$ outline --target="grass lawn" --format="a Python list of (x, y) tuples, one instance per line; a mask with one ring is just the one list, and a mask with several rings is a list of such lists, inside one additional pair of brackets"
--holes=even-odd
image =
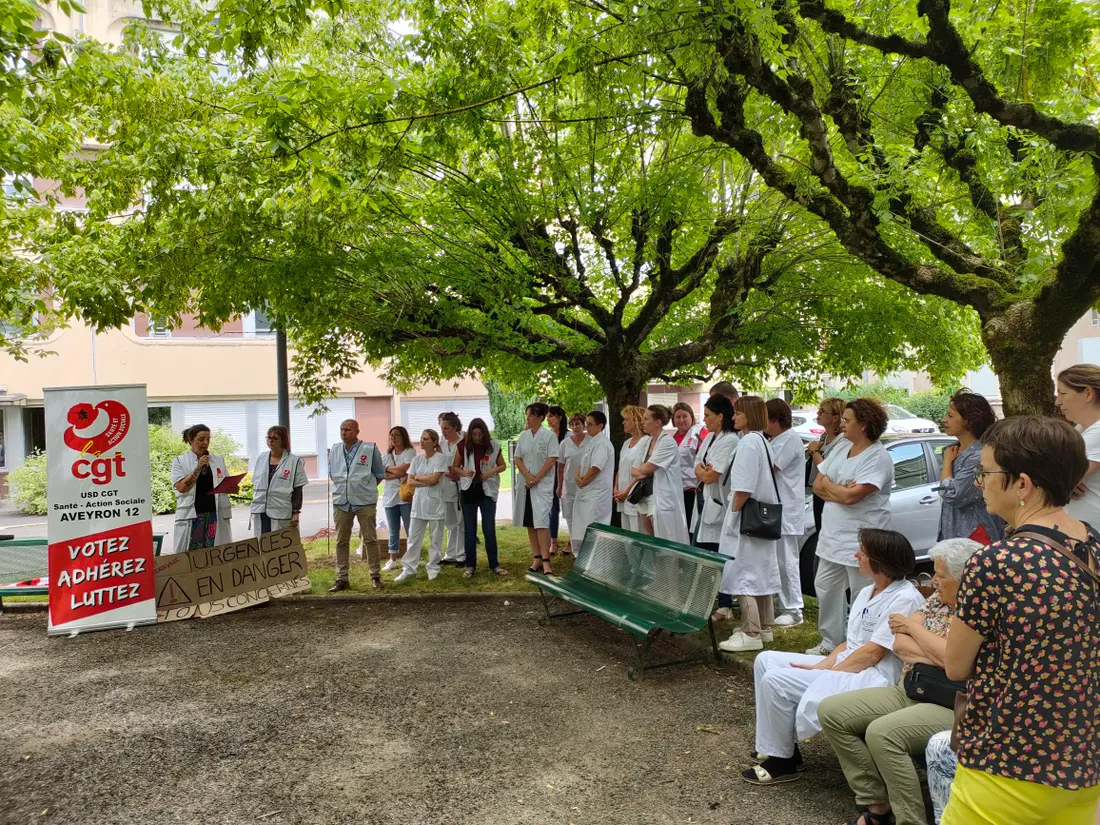
[[(479, 529), (478, 568), (475, 577), (470, 579), (463, 578), (463, 568), (444, 565), (438, 578), (429, 583), (426, 572), (427, 549), (422, 550), (422, 563), (416, 579), (398, 583), (392, 582), (401, 569), (382, 572), (386, 593), (450, 593), (535, 591), (534, 587), (525, 582), (524, 577), (533, 560), (525, 528), (497, 526), (499, 562), (509, 573), (505, 576), (496, 576), (489, 572), (485, 554), (483, 538)], [(334, 556), (336, 539), (305, 542), (310, 563), (311, 594), (325, 593), (335, 580)], [(351, 592), (372, 593), (369, 570), (365, 562), (354, 562), (359, 541), (357, 537), (351, 541), (353, 560), (350, 569)], [(553, 559), (552, 566), (556, 573), (565, 573), (571, 566), (572, 558), (558, 556)], [(558, 538), (561, 544), (567, 543), (568, 536), (563, 530)], [(383, 551), (383, 564), (389, 556)]]

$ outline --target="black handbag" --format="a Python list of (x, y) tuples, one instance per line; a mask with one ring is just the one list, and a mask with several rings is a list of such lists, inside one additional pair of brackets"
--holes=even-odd
[[(745, 503), (740, 512), (740, 534), (763, 539), (776, 540), (781, 539), (782, 517), (783, 509), (781, 503), (769, 504), (750, 497)], [(778, 487), (775, 477), (775, 470), (771, 460), (766, 438), (761, 434), (764, 444), (769, 468), (776, 494), (776, 499), (780, 498)]]
[(913, 665), (904, 677), (903, 687), (907, 697), (917, 702), (934, 704), (949, 709), (955, 709), (956, 694), (967, 692), (967, 683), (948, 679), (945, 670), (932, 664), (920, 662)]
[[(633, 504), (637, 504), (653, 494), (653, 486), (654, 480), (652, 475), (651, 475), (637, 481), (632, 487), (627, 497), (627, 501)], [(651, 440), (644, 464), (647, 463), (652, 454), (656, 441), (652, 438)]]

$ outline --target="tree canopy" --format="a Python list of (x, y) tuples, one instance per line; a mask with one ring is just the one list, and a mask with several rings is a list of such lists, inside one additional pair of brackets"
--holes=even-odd
[[(1017, 11), (951, 10), (940, 3), (801, 3), (639, 6), (590, 2), (407, 3), (400, 11), (369, 3), (158, 7), (184, 29), (171, 43), (136, 24), (121, 50), (79, 42), (55, 80), (18, 106), (42, 144), (35, 173), (87, 196), (87, 213), (39, 213), (20, 236), (59, 309), (109, 327), (143, 310), (169, 317), (193, 311), (210, 327), (263, 302), (297, 343), (296, 380), (309, 398), (368, 358), (398, 385), (478, 371), (580, 406), (603, 394), (618, 404), (653, 378), (673, 382), (728, 370), (752, 381), (774, 372), (796, 387), (812, 387), (824, 371), (846, 378), (868, 369), (925, 368), (944, 383), (981, 361), (979, 329), (1014, 405), (1053, 353), (1049, 347), (1098, 296), (1096, 177), (1089, 142), (1095, 24), (1072, 0), (1035, 4), (1023, 32)], [(1008, 98), (1036, 99), (1052, 114)], [(101, 144), (94, 152), (80, 150), (87, 135)]]

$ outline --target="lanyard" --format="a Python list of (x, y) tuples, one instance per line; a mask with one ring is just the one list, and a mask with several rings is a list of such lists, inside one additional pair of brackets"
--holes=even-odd
[(350, 470), (353, 465), (354, 459), (358, 454), (360, 448), (363, 442), (358, 441), (354, 452), (349, 457), (348, 451), (344, 448), (344, 454), (346, 466), (346, 476), (350, 478)]

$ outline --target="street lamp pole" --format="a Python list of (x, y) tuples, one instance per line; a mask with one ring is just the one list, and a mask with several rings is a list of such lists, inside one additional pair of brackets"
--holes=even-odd
[(290, 430), (290, 417), (287, 350), (286, 332), (280, 327), (276, 328), (277, 392), (277, 408), (279, 424)]

